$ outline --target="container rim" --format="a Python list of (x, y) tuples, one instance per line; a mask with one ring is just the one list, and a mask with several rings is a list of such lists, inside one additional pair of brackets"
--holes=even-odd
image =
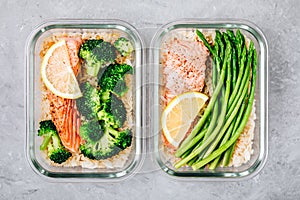
[(26, 39), (25, 48), (24, 60), (26, 72), (24, 74), (24, 101), (25, 107), (24, 111), (25, 119), (25, 154), (27, 162), (34, 172), (43, 178), (47, 181), (52, 182), (115, 182), (124, 180), (133, 176), (139, 171), (143, 164), (145, 159), (145, 151), (146, 147), (143, 138), (145, 133), (143, 131), (142, 126), (144, 122), (142, 105), (135, 105), (140, 107), (140, 112), (138, 115), (142, 118), (138, 119), (136, 116), (135, 122), (139, 122), (135, 129), (140, 132), (139, 136), (136, 136), (136, 141), (139, 140), (141, 153), (140, 154), (136, 164), (134, 164), (132, 171), (127, 173), (119, 172), (119, 176), (113, 177), (108, 176), (103, 178), (99, 176), (94, 177), (90, 176), (86, 177), (82, 176), (72, 176), (68, 173), (66, 176), (58, 177), (56, 173), (45, 173), (37, 169), (33, 159), (31, 158), (30, 145), (30, 127), (29, 123), (30, 117), (30, 88), (32, 88), (30, 81), (31, 72), (30, 57), (30, 47), (36, 36), (41, 30), (43, 32), (56, 25), (65, 26), (68, 28), (79, 28), (80, 25), (92, 26), (101, 25), (112, 25), (114, 29), (124, 30), (126, 29), (130, 31), (138, 41), (140, 48), (136, 49), (140, 51), (140, 58), (138, 58), (137, 66), (140, 72), (139, 78), (135, 77), (136, 83), (135, 94), (139, 100), (136, 104), (142, 101), (143, 94), (145, 94), (144, 88), (140, 87), (144, 79), (143, 74), (144, 69), (143, 68), (145, 60), (145, 54), (144, 49), (145, 45), (144, 41), (136, 28), (126, 21), (117, 19), (81, 19), (62, 18), (58, 19), (51, 19), (45, 20), (35, 26)]
[[(157, 166), (161, 168), (169, 177), (182, 181), (234, 181), (247, 180), (259, 174), (266, 164), (268, 155), (268, 121), (268, 42), (262, 30), (255, 24), (249, 20), (228, 18), (224, 19), (218, 18), (213, 19), (199, 18), (183, 18), (179, 19), (173, 20), (159, 27), (152, 39), (150, 45), (150, 56), (151, 64), (155, 64), (155, 49), (158, 49), (158, 41), (162, 34), (173, 27), (179, 27), (183, 25), (188, 25), (192, 28), (204, 28), (219, 29), (215, 27), (218, 26), (223, 25), (222, 29), (227, 28), (236, 29), (238, 28), (249, 32), (258, 40), (259, 46), (263, 49), (261, 57), (263, 57), (263, 62), (260, 63), (260, 71), (265, 72), (261, 76), (260, 100), (261, 106), (264, 112), (260, 113), (260, 117), (262, 122), (259, 129), (264, 132), (259, 135), (264, 139), (260, 139), (259, 143), (263, 146), (263, 150), (258, 157), (259, 161), (256, 160), (252, 166), (256, 164), (256, 168), (252, 171), (248, 173), (247, 170), (241, 172), (238, 176), (234, 176), (234, 173), (229, 173), (224, 176), (213, 176), (212, 173), (202, 176), (196, 176), (191, 173), (181, 174), (174, 171), (165, 166), (160, 159), (159, 153), (155, 152), (158, 148), (156, 138), (152, 143), (154, 151), (152, 154), (153, 158), (156, 162)], [(154, 119), (150, 126), (155, 127), (156, 120), (158, 116), (153, 117), (153, 111), (149, 111)], [(158, 70), (156, 70), (151, 78), (158, 75)], [(157, 91), (157, 87), (153, 95), (155, 96)], [(156, 133), (157, 130), (151, 130)], [(176, 28), (171, 29), (175, 30)]]

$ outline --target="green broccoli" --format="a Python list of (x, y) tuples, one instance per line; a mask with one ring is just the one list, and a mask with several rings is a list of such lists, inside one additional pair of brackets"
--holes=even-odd
[(52, 135), (57, 134), (56, 128), (52, 120), (43, 120), (45, 121), (41, 121), (39, 124), (38, 136), (42, 136), (45, 138), (40, 146), (40, 150), (44, 150), (48, 147), (47, 146), (51, 140)]
[(104, 133), (100, 123), (98, 120), (93, 120), (91, 121), (86, 121), (81, 124), (80, 129), (80, 135), (82, 139), (89, 143), (94, 143), (98, 141), (103, 135)]
[(127, 87), (124, 78), (125, 78), (125, 74), (129, 73), (131, 74), (133, 73), (133, 69), (130, 65), (124, 64), (112, 64), (110, 65), (104, 69), (103, 68), (104, 72), (101, 75), (98, 80), (98, 83), (102, 91), (109, 91), (113, 92), (119, 96), (121, 96), (127, 91)]
[(119, 51), (122, 56), (126, 56), (130, 55), (130, 54), (134, 49), (132, 45), (129, 40), (123, 37), (121, 37), (117, 39), (114, 43), (114, 45), (118, 51)]
[(93, 87), (89, 82), (86, 82), (82, 84), (81, 83), (80, 88), (83, 94), (83, 96), (75, 100), (79, 111), (85, 118), (89, 120), (98, 118), (97, 117), (97, 113), (99, 112), (100, 108), (100, 94), (97, 88)]
[(132, 137), (132, 135), (131, 130), (118, 131), (110, 127), (108, 129), (109, 134), (113, 137), (114, 144), (122, 150), (126, 148), (131, 145)]
[(121, 151), (121, 149), (115, 146), (112, 140), (109, 139), (111, 138), (109, 135), (105, 134), (95, 143), (86, 143), (81, 145), (80, 148), (81, 151), (83, 155), (91, 159), (95, 160), (99, 160), (108, 158), (113, 156), (117, 154)]
[(100, 100), (102, 103), (102, 104), (108, 101), (109, 101), (109, 100), (111, 97), (111, 92), (107, 90), (107, 91), (100, 90)]
[(108, 99), (103, 103), (103, 107), (98, 113), (98, 119), (101, 120), (105, 121), (106, 124), (108, 124), (114, 128), (118, 128), (122, 127), (126, 119), (126, 110), (123, 102), (117, 96), (112, 93), (110, 93), (110, 95)]
[(122, 131), (118, 131), (110, 127), (105, 129), (104, 134), (97, 142), (93, 143), (85, 142), (87, 143), (80, 145), (80, 149), (83, 155), (91, 159), (99, 160), (108, 158), (118, 154), (118, 153), (126, 148), (131, 145), (132, 137), (131, 131), (129, 130)]
[(51, 141), (48, 145), (48, 155), (51, 160), (56, 163), (60, 164), (66, 161), (72, 154), (68, 151), (65, 148), (61, 143), (61, 141), (57, 133), (52, 136), (52, 144)]
[(87, 73), (92, 76), (97, 76), (98, 73), (100, 69), (101, 68), (113, 63), (116, 58), (116, 49), (111, 43), (103, 41), (102, 39), (97, 40), (95, 39), (91, 39), (86, 41), (81, 45), (79, 52), (79, 57), (85, 60), (85, 61), (87, 65)]
[(42, 150), (48, 150), (48, 157), (54, 162), (60, 164), (66, 161), (72, 154), (66, 150), (64, 146), (61, 143), (61, 141), (57, 132), (56, 128), (54, 124), (51, 120), (44, 120), (46, 121), (41, 121), (39, 124), (38, 136), (42, 136), (45, 138), (40, 146), (41, 151)]

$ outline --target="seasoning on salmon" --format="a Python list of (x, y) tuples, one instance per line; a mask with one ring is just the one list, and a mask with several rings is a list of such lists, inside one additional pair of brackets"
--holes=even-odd
[(165, 104), (166, 105), (176, 96), (185, 92), (192, 91), (199, 91), (201, 92), (204, 86), (206, 63), (205, 65), (209, 53), (208, 49), (204, 46), (202, 42), (198, 41), (188, 40), (180, 40), (176, 38), (172, 38), (166, 45), (166, 49), (167, 49), (163, 55), (162, 62), (163, 66), (163, 76), (165, 85), (164, 86), (164, 96), (162, 97)]

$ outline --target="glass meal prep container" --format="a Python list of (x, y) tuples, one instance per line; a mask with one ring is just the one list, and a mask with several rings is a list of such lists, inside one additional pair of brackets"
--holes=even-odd
[[(123, 21), (113, 20), (54, 20), (45, 22), (37, 27), (28, 38), (26, 50), (26, 65), (27, 70), (26, 81), (26, 124), (27, 140), (26, 148), (27, 158), (33, 170), (44, 177), (59, 178), (65, 178), (82, 181), (84, 179), (102, 181), (123, 179), (135, 173), (140, 167), (144, 158), (144, 148), (142, 124), (142, 91), (141, 87), (142, 81), (143, 46), (143, 42), (137, 30), (127, 23)], [(101, 39), (112, 44), (120, 37), (126, 38), (132, 46), (131, 52), (124, 57), (117, 55), (118, 62), (122, 64), (124, 63), (132, 66), (131, 75), (124, 75), (127, 77), (125, 82), (127, 89), (122, 97), (118, 98), (122, 100), (126, 110), (126, 118), (124, 123), (131, 132), (131, 144), (112, 157), (96, 161), (79, 155), (77, 148), (77, 153), (72, 153), (71, 160), (66, 161), (61, 164), (53, 164), (47, 156), (47, 151), (41, 151), (40, 146), (43, 140), (43, 137), (38, 136), (39, 122), (43, 120), (51, 120), (49, 108), (49, 104), (55, 104), (56, 96), (52, 101), (45, 93), (49, 92), (45, 86), (41, 76), (42, 72), (43, 59), (47, 51), (50, 51), (50, 46), (59, 43), (62, 39), (61, 46), (67, 45), (70, 58), (72, 64), (71, 46), (68, 40), (83, 42), (89, 39)], [(78, 119), (82, 121), (82, 117), (77, 113), (76, 119), (71, 122), (79, 124)], [(78, 85), (82, 84), (82, 76), (80, 74), (76, 77)], [(50, 66), (52, 62), (56, 62), (54, 55), (54, 60), (48, 61)], [(73, 117), (65, 117), (70, 121)], [(45, 102), (45, 98), (51, 102)], [(80, 64), (82, 69), (83, 63)], [(76, 133), (78, 136), (78, 128)], [(70, 108), (74, 109), (74, 106)]]
[[(258, 173), (263, 167), (266, 161), (268, 150), (268, 51), (267, 42), (263, 34), (260, 29), (250, 22), (235, 20), (231, 20), (225, 21), (221, 20), (213, 21), (206, 21), (195, 19), (183, 19), (185, 20), (171, 22), (160, 27), (151, 41), (151, 56), (150, 54), (151, 65), (150, 82), (153, 82), (153, 87), (150, 93), (153, 98), (149, 101), (151, 117), (151, 133), (154, 139), (152, 142), (153, 146), (152, 158), (162, 170), (173, 177), (189, 180), (237, 180), (252, 177)], [(164, 70), (167, 65), (172, 62), (172, 65), (184, 66), (180, 60), (179, 56), (173, 55), (174, 60), (167, 60), (172, 52), (171, 45), (176, 46), (181, 41), (200, 41), (195, 30), (199, 30), (205, 35), (206, 39), (211, 40), (215, 39), (215, 30), (222, 32), (228, 30), (232, 30), (235, 34), (239, 28), (249, 45), (251, 39), (257, 52), (257, 75), (254, 105), (255, 109), (251, 115), (254, 119), (255, 126), (253, 132), (253, 138), (250, 143), (250, 149), (248, 152), (248, 159), (245, 163), (241, 163), (237, 166), (217, 167), (214, 169), (210, 169), (206, 166), (196, 170), (194, 170), (186, 165), (178, 169), (173, 165), (180, 160), (174, 156), (174, 150), (170, 149), (166, 137), (163, 133), (162, 122), (162, 116), (165, 105), (166, 98), (169, 93), (166, 92), (166, 82), (169, 81), (173, 72)], [(198, 47), (191, 47), (187, 50), (183, 48), (179, 49), (180, 53), (187, 54), (193, 52)], [(175, 74), (173, 78), (179, 85), (182, 84), (180, 77)], [(212, 66), (212, 59), (208, 59), (206, 63), (207, 69)], [(192, 44), (188, 42), (182, 42), (182, 46)], [(185, 116), (177, 116), (180, 117), (185, 121)], [(172, 91), (172, 88), (167, 91)], [(171, 85), (170, 87), (177, 87)]]

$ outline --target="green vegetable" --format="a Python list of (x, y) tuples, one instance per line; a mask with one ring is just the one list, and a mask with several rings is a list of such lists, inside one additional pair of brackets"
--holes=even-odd
[(99, 121), (97, 120), (94, 120), (90, 121), (85, 121), (81, 124), (80, 129), (80, 134), (81, 138), (87, 142), (88, 143), (94, 143), (98, 141), (103, 135), (104, 133)]
[(125, 64), (112, 64), (107, 67), (104, 70), (101, 74), (99, 78), (98, 83), (102, 91), (110, 91), (118, 95), (118, 96), (122, 96), (127, 90), (128, 89), (125, 82), (125, 74), (129, 73), (130, 74), (134, 73), (133, 72), (133, 68), (129, 65)]
[[(213, 107), (219, 95), (219, 93), (223, 85), (223, 84), (225, 77), (226, 64), (224, 65), (223, 63), (223, 65), (219, 79), (218, 83), (211, 98), (207, 107), (205, 110), (203, 115), (194, 127), (190, 134), (189, 135), (182, 143), (179, 148), (176, 152), (175, 155), (176, 157), (180, 157), (184, 152), (182, 152), (182, 149), (186, 148), (185, 146), (189, 145), (188, 144), (197, 134), (203, 126)], [(200, 38), (204, 38), (204, 39), (209, 47), (210, 46), (206, 40), (204, 36), (201, 32), (197, 30), (197, 34)], [(217, 61), (216, 66), (217, 64), (217, 68), (220, 61)], [(216, 53), (212, 50), (214, 53), (214, 54)], [(220, 60), (220, 57), (219, 59), (216, 60)]]
[(130, 53), (134, 50), (133, 46), (129, 40), (123, 37), (121, 37), (117, 39), (114, 43), (115, 48), (119, 51), (122, 56), (126, 56), (130, 55)]
[(85, 41), (82, 45), (79, 51), (79, 57), (83, 59), (86, 62), (87, 66), (87, 73), (91, 76), (97, 76), (98, 73), (100, 69), (112, 63), (113, 63), (116, 58), (116, 50), (114, 46), (108, 42), (106, 42), (101, 39), (98, 40), (92, 39)]
[[(229, 110), (227, 114), (227, 116), (229, 116), (234, 108), (236, 107), (236, 103), (240, 98), (242, 92), (242, 88), (243, 88), (245, 84), (248, 84), (247, 76), (248, 76), (251, 69), (252, 57), (254, 46), (253, 47), (253, 42), (251, 42), (249, 48), (249, 54), (247, 58), (246, 70), (245, 71), (242, 79), (240, 84), (238, 85), (240, 86), (239, 89), (234, 91), (233, 94), (231, 96), (230, 100), (233, 99), (232, 103), (229, 106)], [(236, 93), (234, 93), (236, 91), (238, 92)]]
[[(183, 142), (174, 155), (182, 158), (174, 165), (176, 169), (186, 164), (196, 170), (210, 163), (209, 169), (215, 169), (221, 162), (222, 166), (227, 166), (233, 151), (234, 145), (239, 135), (242, 131), (249, 117), (252, 107), (254, 96), (256, 80), (256, 52), (254, 48), (253, 42), (250, 42), (248, 54), (243, 36), (238, 29), (236, 37), (232, 31), (227, 31), (227, 33), (216, 31), (216, 35), (213, 48), (206, 40), (205, 37), (198, 29), (196, 33), (213, 56), (213, 93), (209, 103), (202, 116), (187, 138)], [(208, 128), (203, 129), (204, 124), (209, 122)]]
[(83, 96), (77, 99), (76, 98), (76, 102), (78, 110), (81, 114), (83, 116), (88, 120), (96, 119), (99, 111), (101, 107), (100, 100), (100, 93), (98, 89), (93, 87), (89, 82), (86, 82), (82, 84), (81, 83), (80, 88), (83, 94)]
[(72, 154), (68, 151), (65, 148), (61, 143), (61, 141), (57, 133), (52, 136), (52, 144), (51, 141), (48, 145), (48, 155), (51, 160), (56, 163), (60, 164), (66, 161)]
[(106, 134), (102, 136), (100, 140), (95, 143), (86, 143), (81, 145), (80, 148), (81, 152), (84, 156), (94, 160), (100, 160), (104, 159), (109, 158), (119, 153), (122, 150), (115, 146), (115, 144), (109, 139), (112, 138), (108, 135)]
[(109, 126), (108, 131), (109, 135), (114, 139), (112, 139), (114, 142), (115, 146), (116, 146), (122, 150), (130, 146), (131, 144), (132, 138), (132, 134), (130, 130), (120, 131), (118, 131), (110, 127)]
[[(111, 65), (101, 71), (99, 81), (100, 89), (94, 88), (88, 83), (84, 83), (82, 90), (84, 94), (82, 98), (78, 99), (79, 106), (80, 110), (85, 117), (85, 119), (80, 128), (80, 135), (84, 141), (80, 146), (81, 153), (88, 158), (98, 160), (109, 158), (117, 154), (122, 150), (131, 145), (132, 139), (132, 135), (131, 130), (120, 130), (126, 120), (126, 111), (123, 101), (114, 93), (117, 93), (111, 85), (116, 85), (120, 82), (124, 82), (125, 86), (124, 76), (128, 71), (132, 70), (132, 67), (128, 65), (124, 65), (114, 64), (116, 65)], [(122, 89), (122, 93), (126, 92)]]
[[(221, 144), (222, 145), (227, 141), (230, 136), (231, 132), (232, 133), (234, 125), (236, 121), (236, 119), (234, 119), (234, 123), (231, 123), (231, 124), (226, 132), (226, 135), (224, 136), (222, 141)], [(219, 163), (220, 157), (222, 156), (219, 156), (210, 164), (209, 169), (215, 169)], [(209, 152), (209, 148), (208, 151), (205, 152), (207, 153)], [(202, 156), (205, 157), (205, 156), (206, 155)]]
[[(219, 143), (229, 126), (231, 126), (231, 122), (233, 121), (235, 117), (238, 112), (239, 108), (242, 103), (245, 96), (248, 90), (249, 85), (247, 84), (246, 83), (243, 89), (242, 95), (235, 107), (234, 110), (226, 120), (226, 122), (224, 126), (221, 130), (217, 137), (214, 140), (207, 151), (204, 156), (204, 158), (211, 154), (212, 152), (216, 147), (218, 143)], [(246, 77), (248, 77), (246, 82), (247, 82), (248, 84), (250, 75), (246, 75)]]
[(231, 30), (227, 30), (226, 32), (228, 36), (231, 43), (231, 45), (235, 48), (232, 48), (233, 52), (232, 55), (233, 53), (232, 62), (232, 88), (234, 88), (236, 83), (237, 75), (237, 62), (238, 52), (236, 51), (236, 47), (237, 41), (235, 37), (234, 32)]
[(39, 124), (38, 136), (42, 136), (45, 138), (44, 139), (40, 147), (41, 150), (47, 150), (48, 152), (48, 157), (54, 162), (60, 164), (66, 161), (72, 154), (66, 150), (64, 146), (62, 145), (55, 126), (53, 122), (50, 120), (44, 120), (46, 121), (41, 121)]
[(131, 145), (132, 138), (132, 134), (130, 130), (120, 131), (114, 129), (110, 127), (106, 127), (105, 124), (102, 124), (102, 132), (104, 132), (100, 139), (94, 142), (85, 142), (87, 143), (80, 145), (80, 149), (84, 156), (85, 156), (91, 159), (100, 160), (108, 158), (113, 156), (117, 154), (122, 150), (123, 150)]
[(207, 157), (202, 160), (196, 164), (195, 163), (192, 167), (194, 170), (202, 167), (220, 155), (225, 151), (232, 145), (234, 144), (240, 135), (243, 131), (247, 123), (252, 110), (252, 109), (254, 98), (256, 83), (256, 69), (257, 65), (256, 51), (254, 51), (253, 56), (252, 77), (250, 94), (246, 110), (243, 117), (238, 129), (230, 139), (229, 141), (228, 141), (213, 152)]
[[(247, 95), (244, 100), (240, 109), (237, 117), (236, 118), (236, 122), (235, 122), (231, 135), (232, 138), (232, 136), (236, 131), (243, 115), (245, 110), (245, 105), (247, 101), (248, 103), (248, 95)], [(225, 166), (227, 166), (229, 163), (233, 153), (234, 149), (234, 146), (236, 145), (232, 145), (224, 154), (222, 161), (222, 165)], [(225, 140), (223, 143), (226, 142)]]
[(126, 120), (126, 109), (123, 102), (117, 96), (112, 93), (110, 93), (110, 96), (103, 105), (103, 106), (102, 110), (98, 112), (98, 119), (101, 120), (105, 121), (106, 123), (115, 128), (119, 128), (123, 126), (123, 125)]
[(225, 44), (224, 44), (222, 35), (220, 31), (216, 30), (216, 37), (215, 42), (219, 44), (220, 48), (219, 55), (219, 59), (220, 57), (221, 62), (224, 62), (224, 58)]
[[(231, 76), (228, 76), (227, 81), (226, 87), (225, 96), (221, 110), (220, 117), (217, 119), (220, 120), (214, 130), (204, 142), (203, 140), (203, 144), (192, 152), (190, 155), (176, 163), (174, 166), (176, 167), (174, 168), (179, 168), (185, 164), (191, 159), (192, 159), (203, 151), (214, 139), (218, 133), (222, 126), (226, 114), (228, 95), (229, 97), (230, 87), (227, 86), (230, 85), (230, 80)], [(225, 58), (223, 64), (221, 75), (221, 77), (223, 73), (225, 77), (225, 71), (227, 68), (228, 62), (230, 62), (231, 58), (231, 47), (229, 44), (226, 48), (225, 53)], [(222, 86), (223, 82), (220, 78), (218, 85)], [(212, 97), (208, 105), (208, 106), (211, 104), (213, 97)], [(204, 117), (205, 113), (208, 108), (207, 108), (204, 113), (202, 117), (199, 121)], [(213, 94), (213, 96), (216, 95), (216, 89)], [(220, 84), (221, 82), (222, 81), (222, 84)]]
[(38, 136), (42, 136), (45, 138), (40, 146), (40, 150), (45, 150), (47, 147), (51, 139), (52, 135), (57, 134), (56, 128), (52, 120), (43, 120), (45, 121), (41, 121), (39, 124)]

